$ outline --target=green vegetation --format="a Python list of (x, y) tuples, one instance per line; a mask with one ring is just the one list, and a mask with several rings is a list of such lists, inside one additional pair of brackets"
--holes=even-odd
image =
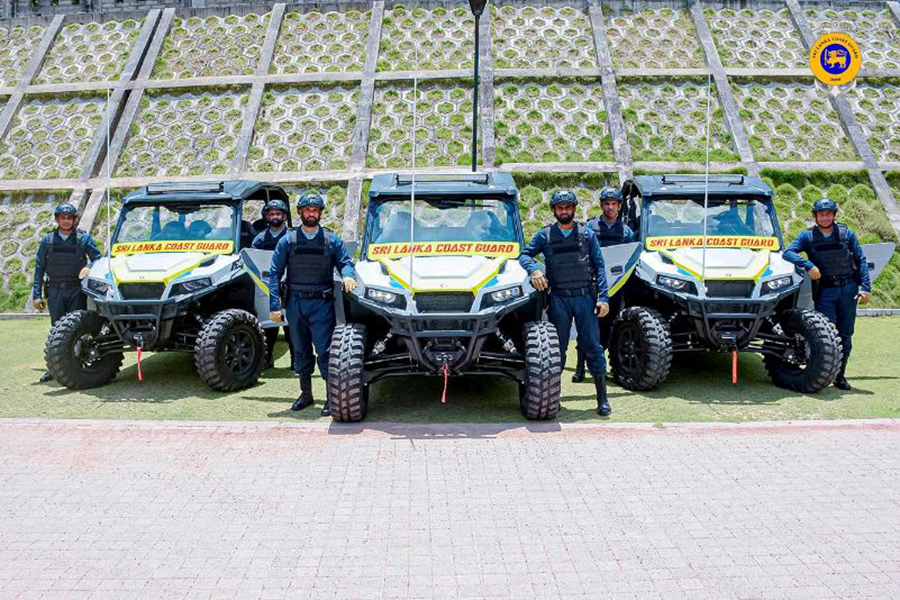
[[(129, 354), (116, 381), (105, 387), (76, 393), (56, 385), (35, 383), (44, 369), (42, 351), (49, 325), (46, 320), (0, 321), (0, 417), (123, 419), (157, 419), (179, 421), (220, 421), (323, 420), (318, 411), (325, 393), (322, 379), (314, 378), (314, 392), (319, 403), (315, 408), (295, 413), (289, 407), (296, 394), (296, 377), (289, 373), (286, 346), (282, 341), (276, 348), (276, 369), (265, 372), (258, 386), (230, 394), (213, 393), (200, 382), (189, 356), (177, 354), (146, 354), (142, 362), (144, 381), (138, 383), (134, 354)], [(676, 360), (670, 377), (659, 390), (639, 395), (610, 384), (610, 397), (614, 409), (612, 422), (736, 421), (900, 417), (900, 377), (896, 369), (896, 340), (900, 335), (900, 318), (861, 318), (857, 323), (853, 356), (847, 372), (855, 390), (843, 393), (832, 387), (816, 395), (800, 395), (772, 386), (758, 356), (740, 355), (738, 386), (730, 384), (730, 356), (719, 354), (688, 354)], [(442, 382), (436, 378), (391, 379), (372, 386), (369, 421), (440, 422), (523, 422), (518, 409), (515, 384), (481, 376), (450, 380), (446, 405), (440, 402)], [(563, 380), (560, 422), (596, 421), (593, 383), (571, 384), (570, 379), (576, 354), (572, 343)]]
[[(789, 242), (812, 224), (811, 210), (813, 202), (823, 196), (832, 197), (841, 207), (837, 220), (846, 223), (855, 231), (863, 244), (889, 241), (897, 243), (897, 237), (880, 202), (876, 196), (865, 171), (847, 172), (834, 172), (818, 171), (810, 172), (764, 169), (760, 175), (774, 189), (774, 200), (785, 239)], [(873, 285), (873, 306), (900, 307), (900, 252), (896, 252), (890, 262)], [(900, 174), (891, 175), (891, 179), (900, 189)]]

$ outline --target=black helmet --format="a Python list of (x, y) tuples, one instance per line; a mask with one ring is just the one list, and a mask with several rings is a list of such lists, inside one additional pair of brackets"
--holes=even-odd
[(298, 211), (306, 207), (316, 207), (322, 209), (325, 207), (325, 202), (321, 195), (315, 192), (307, 192), (298, 200), (297, 205)]
[(269, 200), (263, 207), (261, 211), (261, 215), (263, 219), (266, 219), (269, 211), (272, 210), (279, 210), (283, 212), (287, 215), (289, 213), (289, 209), (287, 205), (284, 201), (277, 199)]
[(831, 199), (826, 197), (818, 200), (813, 204), (812, 212), (814, 214), (820, 211), (832, 211), (837, 212), (839, 207), (835, 201)]
[(619, 201), (620, 205), (623, 201), (622, 191), (619, 188), (610, 186), (606, 186), (601, 190), (600, 194), (600, 198), (601, 202), (608, 199)]
[(551, 208), (559, 204), (570, 204), (577, 205), (578, 201), (577, 197), (573, 191), (569, 190), (557, 190), (552, 196), (550, 200), (550, 206)]
[(57, 206), (54, 211), (54, 217), (62, 215), (69, 215), (75, 217), (77, 216), (77, 210), (75, 206), (70, 203), (64, 203)]

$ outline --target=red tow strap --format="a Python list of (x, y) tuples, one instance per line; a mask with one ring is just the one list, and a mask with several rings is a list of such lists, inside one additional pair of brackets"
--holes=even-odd
[(137, 350), (137, 357), (138, 379), (139, 381), (143, 381), (142, 374), (141, 365), (142, 351), (142, 347), (138, 345)]
[(441, 403), (444, 404), (446, 403), (446, 399), (448, 383), (449, 375), (449, 368), (447, 364), (445, 364), (443, 369), (444, 379), (444, 384), (443, 391), (441, 399)]
[(735, 386), (738, 381), (738, 351), (733, 349), (732, 366), (732, 382)]

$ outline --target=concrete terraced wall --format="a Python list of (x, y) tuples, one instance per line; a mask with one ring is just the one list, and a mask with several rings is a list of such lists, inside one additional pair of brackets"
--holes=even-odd
[[(414, 146), (418, 170), (465, 171), (471, 161), (473, 18), (465, 5), (436, 1), (420, 4), (348, 1), (223, 6), (221, 2), (93, 2), (88, 5), (5, 3), (0, 35), (0, 309), (25, 309), (34, 247), (51, 222), (49, 208), (64, 198), (80, 205), (83, 222), (103, 246), (124, 192), (154, 181), (249, 177), (281, 182), (295, 193), (314, 188), (328, 194), (327, 224), (350, 239), (358, 237), (370, 179), (375, 173), (410, 167)], [(896, 240), (900, 225), (900, 6), (894, 2), (825, 3), (790, 0), (740, 3), (588, 2), (502, 2), (491, 5), (482, 18), (478, 160), (484, 169), (513, 171), (522, 190), (522, 217), (529, 235), (549, 219), (545, 200), (558, 187), (573, 187), (583, 202), (581, 218), (597, 212), (599, 189), (636, 173), (702, 171), (706, 154), (705, 117), (711, 109), (711, 169), (764, 175), (772, 185), (787, 238), (807, 227), (811, 199), (826, 192), (847, 205), (842, 217), (860, 231), (864, 241)], [(808, 48), (819, 34), (833, 29), (851, 33), (863, 48), (864, 64), (856, 88), (836, 99), (815, 83), (807, 64)], [(900, 307), (900, 253), (876, 285), (876, 304)], [(418, 63), (418, 97), (414, 97), (413, 71)]]

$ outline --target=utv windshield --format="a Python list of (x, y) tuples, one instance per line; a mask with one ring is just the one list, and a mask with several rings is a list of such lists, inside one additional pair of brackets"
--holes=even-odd
[(169, 204), (165, 205), (139, 205), (127, 209), (119, 224), (113, 247), (113, 253), (153, 252), (182, 252), (187, 251), (210, 252), (229, 252), (233, 251), (234, 231), (234, 209), (231, 205), (209, 204)]
[[(412, 253), (418, 255), (463, 254), (498, 255), (518, 255), (519, 241), (514, 203), (497, 199), (435, 198), (417, 198), (413, 210), (409, 199), (392, 200), (374, 203), (369, 211), (368, 254), (372, 257), (395, 257)], [(410, 248), (411, 234), (413, 243)]]
[(781, 248), (772, 204), (752, 198), (709, 199), (706, 211), (701, 200), (679, 198), (654, 200), (645, 207), (647, 249), (703, 246), (704, 216), (706, 217), (706, 245), (710, 247), (742, 247), (775, 250)]

